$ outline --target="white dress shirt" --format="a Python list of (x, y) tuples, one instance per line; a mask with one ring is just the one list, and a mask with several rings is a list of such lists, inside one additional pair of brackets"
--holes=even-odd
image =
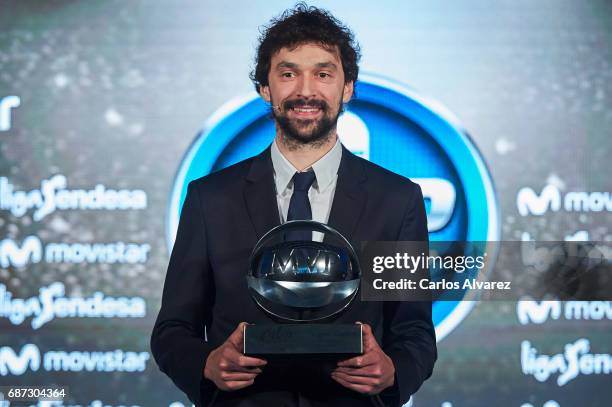
[[(337, 174), (341, 159), (342, 153), (342, 147), (338, 138), (334, 147), (323, 156), (304, 171), (313, 170), (316, 178), (308, 193), (310, 203), (312, 212), (312, 219), (319, 222), (324, 223), (328, 222), (329, 216), (337, 182)], [(271, 157), (273, 165), (278, 207), (281, 221), (282, 224), (286, 222), (290, 201), (293, 191), (293, 182), (292, 178), (295, 173), (299, 171), (294, 167), (280, 151), (275, 140), (272, 144), (271, 149)], [(313, 240), (321, 242), (323, 239), (323, 234), (319, 232), (313, 232)]]

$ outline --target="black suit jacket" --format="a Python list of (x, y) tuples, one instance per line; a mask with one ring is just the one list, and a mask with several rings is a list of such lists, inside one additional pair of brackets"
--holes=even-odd
[[(280, 223), (270, 151), (270, 146), (258, 155), (191, 182), (189, 186), (167, 272), (160, 311), (152, 333), (151, 348), (157, 364), (189, 398), (195, 405), (259, 405), (256, 400), (275, 405), (333, 405), (379, 405), (382, 399), (388, 405), (402, 405), (431, 374), (437, 355), (435, 333), (431, 317), (431, 302), (362, 302), (358, 297), (341, 316), (340, 322), (359, 321), (370, 324), (381, 347), (392, 360), (396, 370), (396, 384), (375, 398), (348, 390), (331, 379), (329, 375), (334, 366), (323, 363), (286, 367), (268, 364), (250, 387), (233, 392), (218, 391), (214, 383), (203, 377), (203, 370), (209, 353), (224, 342), (241, 320), (251, 323), (271, 323), (270, 318), (255, 304), (247, 290), (246, 274), (250, 252), (258, 239), (269, 230)], [(427, 224), (421, 188), (411, 181), (354, 155), (343, 147), (336, 188), (328, 222), (357, 247), (360, 241), (428, 240)]]

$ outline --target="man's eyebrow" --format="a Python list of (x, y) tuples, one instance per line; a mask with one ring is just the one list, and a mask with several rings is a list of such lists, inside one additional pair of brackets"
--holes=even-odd
[(316, 67), (321, 68), (326, 68), (337, 69), (337, 65), (332, 62), (321, 62), (316, 64)]
[(276, 66), (277, 69), (284, 68), (295, 69), (299, 66), (297, 64), (290, 62), (284, 61), (280, 61)]
[[(296, 69), (300, 66), (298, 64), (286, 61), (281, 61), (276, 65), (276, 69), (288, 68), (289, 69)], [(335, 63), (331, 62), (327, 61), (329, 62), (320, 62), (315, 64), (315, 67), (320, 68), (324, 68), (337, 69), (337, 65)]]

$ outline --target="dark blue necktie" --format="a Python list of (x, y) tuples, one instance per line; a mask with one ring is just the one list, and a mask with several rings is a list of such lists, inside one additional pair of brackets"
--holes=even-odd
[[(311, 220), (312, 216), (311, 207), (308, 195), (308, 191), (315, 179), (315, 172), (311, 170), (304, 172), (296, 172), (293, 177), (293, 192), (290, 201), (287, 218), (287, 221), (296, 220)], [(312, 231), (308, 230), (295, 230), (293, 231), (289, 231), (286, 235), (286, 240), (304, 240), (308, 241), (312, 240)]]

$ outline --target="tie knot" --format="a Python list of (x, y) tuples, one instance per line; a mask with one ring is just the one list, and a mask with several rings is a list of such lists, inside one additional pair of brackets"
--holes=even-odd
[(315, 173), (311, 170), (312, 171), (300, 172), (296, 172), (293, 177), (293, 181), (294, 189), (298, 191), (308, 191), (315, 179)]

